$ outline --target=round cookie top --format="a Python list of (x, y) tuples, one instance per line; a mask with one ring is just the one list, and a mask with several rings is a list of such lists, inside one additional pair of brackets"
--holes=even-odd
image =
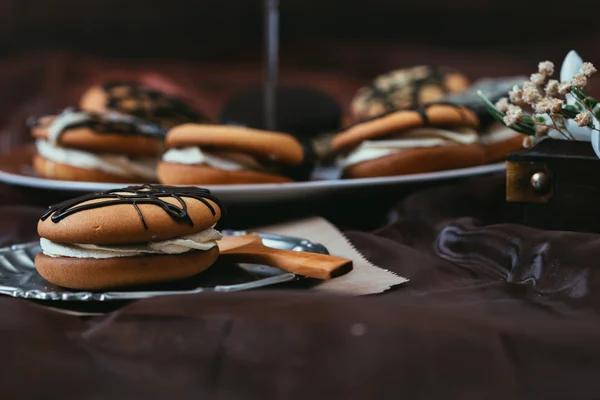
[[(298, 137), (312, 137), (325, 132), (337, 132), (340, 128), (342, 117), (342, 111), (340, 105), (334, 98), (323, 92), (313, 88), (298, 86), (279, 86), (276, 91), (277, 100), (276, 109), (276, 125), (275, 130), (291, 134)], [(221, 111), (220, 122), (224, 124), (245, 126), (256, 129), (266, 129), (265, 116), (264, 89), (259, 88), (244, 91), (235, 95), (226, 102)]]
[(363, 140), (377, 139), (393, 133), (400, 132), (425, 126), (442, 128), (461, 127), (478, 128), (479, 122), (475, 113), (468, 108), (450, 104), (435, 103), (420, 107), (395, 111), (378, 116), (352, 126), (334, 137), (331, 143), (333, 150), (337, 151), (353, 147), (360, 144)]
[(214, 226), (224, 213), (224, 209), (218, 199), (205, 189), (189, 186), (182, 187), (158, 185), (142, 185), (89, 194), (51, 206), (38, 222), (38, 234), (42, 237), (55, 242), (104, 245), (130, 244), (163, 241), (199, 232)]
[(239, 151), (267, 160), (283, 164), (298, 165), (302, 163), (305, 157), (303, 147), (297, 139), (290, 135), (278, 132), (274, 132), (229, 125), (185, 124), (173, 128), (168, 132), (165, 145), (169, 148), (179, 148), (193, 146)]
[(461, 93), (469, 87), (469, 81), (463, 74), (449, 67), (420, 66), (395, 70), (379, 76), (369, 85), (358, 90), (352, 101), (351, 107), (353, 115), (358, 122), (391, 111), (405, 108), (422, 106), (439, 100), (449, 94)]
[(103, 85), (90, 87), (82, 96), (80, 102), (80, 107), (85, 110), (95, 111), (112, 110), (125, 114), (129, 114), (161, 125), (169, 128), (173, 126), (185, 123), (200, 123), (208, 121), (205, 116), (182, 100), (132, 82), (110, 82)]
[(30, 118), (28, 122), (32, 135), (38, 139), (46, 140), (55, 145), (96, 152), (154, 156), (161, 150), (166, 133), (166, 129), (157, 124), (146, 121), (139, 118), (110, 111), (100, 112), (83, 111), (69, 108), (56, 115), (48, 115), (37, 118)]

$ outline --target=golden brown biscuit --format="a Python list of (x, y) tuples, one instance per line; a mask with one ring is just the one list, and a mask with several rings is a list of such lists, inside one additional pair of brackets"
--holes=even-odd
[(352, 110), (355, 121), (360, 121), (388, 112), (400, 109), (420, 106), (441, 100), (444, 96), (463, 92), (469, 87), (469, 81), (463, 74), (451, 68), (445, 67), (418, 66), (410, 68), (397, 70), (378, 76), (371, 85), (359, 89), (352, 101)]
[(107, 173), (97, 170), (87, 169), (76, 167), (70, 165), (53, 162), (37, 154), (33, 156), (33, 169), (41, 176), (50, 179), (86, 182), (121, 183), (145, 183), (149, 180), (137, 177), (130, 178)]
[(176, 163), (159, 162), (157, 168), (157, 174), (160, 182), (178, 185), (212, 185), (235, 184), (252, 184), (275, 183), (285, 183), (292, 182), (292, 180), (279, 175), (256, 171), (230, 171), (199, 165), (188, 165)]
[(222, 237), (214, 227), (224, 211), (220, 203), (208, 190), (195, 187), (181, 187), (154, 185), (141, 185), (86, 195), (51, 206), (38, 222), (38, 231), (42, 253), (35, 260), (36, 268), (45, 279), (57, 285), (79, 289), (100, 289), (156, 283), (180, 279), (194, 275), (207, 269), (216, 259), (219, 253), (216, 241)]
[(205, 116), (182, 100), (132, 82), (110, 82), (100, 86), (93, 86), (84, 92), (80, 101), (80, 106), (82, 110), (97, 111), (113, 110), (121, 113), (128, 114), (168, 127), (186, 123), (199, 123), (208, 121)]
[(52, 206), (38, 224), (38, 232), (42, 237), (58, 242), (89, 244), (124, 244), (166, 240), (196, 233), (207, 229), (217, 223), (221, 216), (221, 206), (217, 199), (206, 190), (193, 187), (175, 187), (156, 185), (142, 185), (88, 195)]
[(171, 129), (168, 133), (166, 140), (166, 147), (171, 148), (194, 146), (202, 148), (211, 148), (233, 150), (256, 156), (274, 162), (291, 165), (300, 165), (304, 158), (304, 151), (301, 144), (291, 135), (236, 126), (193, 124), (184, 124)]
[(415, 149), (411, 149), (376, 159), (367, 161), (347, 167), (344, 171), (343, 178), (364, 178), (403, 175), (432, 172), (458, 168), (462, 168), (480, 165), (484, 163), (484, 152), (480, 145), (456, 145), (454, 146), (445, 146)]
[(178, 255), (159, 255), (101, 259), (89, 259), (62, 257), (50, 257), (41, 253), (36, 256), (35, 265), (37, 270), (43, 278), (56, 285), (75, 289), (92, 290), (146, 285), (179, 280), (191, 277), (209, 269), (219, 256), (218, 246), (208, 251), (192, 251)]
[[(79, 120), (72, 123), (66, 123), (56, 140), (56, 145), (67, 148), (72, 148), (96, 153), (119, 154), (137, 157), (144, 156), (156, 156), (162, 152), (164, 138), (166, 131), (160, 126), (126, 116), (118, 116), (114, 114), (96, 113), (89, 113), (84, 121)], [(30, 121), (32, 136), (37, 139), (48, 140), (51, 126), (58, 116), (50, 115)], [(82, 112), (66, 110), (62, 116)]]
[(460, 106), (441, 104), (433, 104), (416, 110), (410, 109), (397, 111), (354, 125), (334, 138), (331, 143), (333, 149), (338, 151), (353, 147), (365, 140), (380, 138), (390, 134), (424, 126), (437, 127), (464, 127), (477, 128), (479, 124), (477, 116), (470, 109)]

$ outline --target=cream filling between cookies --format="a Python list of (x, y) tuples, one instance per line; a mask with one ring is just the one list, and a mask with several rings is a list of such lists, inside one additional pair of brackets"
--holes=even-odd
[(472, 128), (458, 128), (454, 131), (437, 128), (419, 128), (400, 133), (396, 136), (389, 139), (381, 140), (364, 141), (354, 150), (338, 162), (338, 165), (343, 168), (364, 162), (380, 158), (393, 154), (415, 149), (459, 145), (468, 145), (477, 143), (479, 139), (477, 133)]
[(155, 158), (140, 158), (132, 159), (124, 155), (102, 154), (95, 154), (79, 150), (71, 149), (55, 146), (48, 141), (42, 140), (37, 140), (36, 145), (38, 153), (47, 160), (80, 168), (100, 171), (124, 177), (139, 177), (151, 180), (156, 180), (156, 164), (157, 162)]
[(40, 240), (42, 251), (46, 256), (55, 257), (90, 258), (98, 259), (139, 256), (144, 255), (173, 255), (180, 254), (195, 250), (203, 251), (207, 251), (217, 246), (217, 240), (222, 238), (221, 233), (213, 228), (212, 228), (193, 234), (174, 239), (156, 242), (152, 242), (140, 244), (120, 245), (109, 246), (105, 245), (79, 244), (58, 243), (42, 238)]
[(217, 169), (232, 171), (255, 170), (264, 170), (265, 168), (253, 157), (239, 152), (227, 151), (205, 151), (196, 146), (175, 148), (169, 150), (162, 155), (162, 160), (166, 162), (176, 163), (190, 165), (205, 165)]
[(56, 145), (61, 134), (68, 126), (81, 122), (85, 122), (89, 117), (89, 113), (81, 111), (70, 111), (68, 112), (64, 112), (56, 116), (56, 117), (48, 127), (48, 141), (52, 144)]

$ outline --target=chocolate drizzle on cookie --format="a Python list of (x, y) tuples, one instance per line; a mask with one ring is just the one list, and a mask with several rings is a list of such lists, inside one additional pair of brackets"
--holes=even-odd
[[(68, 216), (82, 211), (123, 204), (131, 204), (137, 212), (146, 231), (149, 227), (138, 205), (145, 204), (153, 205), (162, 208), (176, 223), (187, 223), (190, 227), (195, 225), (187, 211), (187, 206), (183, 198), (192, 198), (201, 202), (216, 216), (216, 211), (208, 200), (214, 201), (224, 215), (225, 210), (219, 200), (211, 194), (209, 190), (191, 186), (181, 187), (158, 185), (143, 185), (139, 186), (130, 186), (126, 188), (94, 193), (59, 203), (50, 207), (41, 217), (42, 222), (51, 216), (52, 222), (57, 223)], [(177, 200), (179, 205), (172, 204), (163, 200), (163, 198), (171, 198)], [(102, 200), (86, 204), (81, 204), (93, 200)]]
[(181, 100), (167, 95), (161, 92), (130, 82), (112, 82), (101, 86), (107, 95), (106, 108), (128, 114), (169, 127), (185, 123), (195, 123), (206, 122), (207, 118)]
[(449, 89), (446, 82), (446, 74), (450, 73), (450, 71), (443, 71), (442, 67), (436, 66), (432, 66), (430, 69), (430, 75), (420, 79), (415, 80), (413, 84), (412, 91), (412, 99), (413, 105), (417, 105), (421, 104), (420, 97), (422, 89), (428, 85), (436, 85), (442, 92), (445, 95), (449, 93)]
[(446, 80), (447, 76), (458, 72), (450, 68), (437, 66), (432, 66), (428, 67), (417, 67), (406, 70), (401, 70), (389, 73), (386, 81), (394, 80), (394, 76), (404, 77), (404, 81), (398, 82), (389, 82), (385, 85), (381, 85), (377, 80), (368, 86), (368, 91), (364, 102), (369, 105), (374, 103), (378, 103), (383, 106), (384, 110), (388, 112), (409, 107), (416, 107), (423, 106), (423, 102), (421, 96), (424, 89), (429, 86), (434, 87), (440, 91), (440, 98), (451, 93)]

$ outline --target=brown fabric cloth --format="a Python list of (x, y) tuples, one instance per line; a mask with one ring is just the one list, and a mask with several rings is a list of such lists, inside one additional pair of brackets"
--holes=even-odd
[[(541, 231), (505, 222), (515, 217), (503, 199), (503, 177), (488, 176), (455, 183), (438, 185), (411, 194), (388, 214), (388, 224), (372, 232), (348, 232), (348, 237), (372, 262), (412, 279), (409, 283), (383, 295), (355, 298), (282, 290), (159, 298), (135, 302), (105, 316), (85, 320), (55, 313), (30, 302), (0, 298), (0, 338), (5, 362), (0, 380), (6, 397), (38, 398), (52, 393), (67, 398), (159, 398), (272, 399), (342, 398), (353, 399), (396, 398), (423, 399), (590, 399), (600, 397), (600, 381), (596, 378), (600, 363), (599, 273), (595, 264), (600, 252), (600, 235)], [(1, 208), (3, 241), (29, 240), (34, 237), (33, 209)]]

